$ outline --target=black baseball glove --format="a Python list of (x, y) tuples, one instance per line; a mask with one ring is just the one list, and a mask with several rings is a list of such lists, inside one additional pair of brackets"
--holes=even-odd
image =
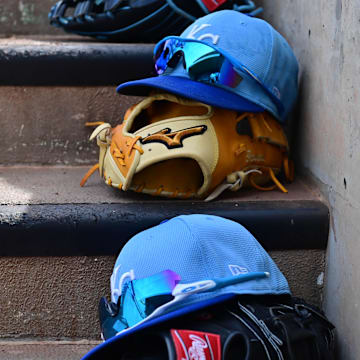
[[(239, 298), (177, 318), (134, 332), (127, 336), (120, 337), (118, 341), (112, 341), (93, 356), (86, 359), (151, 360), (177, 360), (188, 359), (223, 360), (334, 360), (334, 327), (325, 317), (321, 311), (299, 299), (295, 298), (273, 296), (240, 296)], [(117, 308), (104, 300), (100, 304), (100, 320), (105, 322), (107, 316), (114, 316)], [(106, 339), (116, 335), (107, 331), (102, 325), (103, 335)]]
[(179, 35), (187, 26), (198, 18), (214, 11), (226, 9), (235, 9), (253, 16), (260, 11), (251, 0), (125, 0), (60, 0), (51, 9), (49, 15), (50, 24), (57, 27), (61, 27), (67, 32), (94, 37), (98, 39), (110, 40), (122, 42), (155, 42), (168, 35)]

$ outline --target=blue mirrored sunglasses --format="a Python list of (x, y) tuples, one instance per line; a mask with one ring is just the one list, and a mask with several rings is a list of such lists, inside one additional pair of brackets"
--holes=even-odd
[(276, 95), (260, 80), (258, 76), (241, 64), (234, 64), (225, 56), (211, 46), (197, 41), (186, 40), (175, 38), (169, 38), (169, 39), (159, 42), (155, 48), (154, 53), (155, 68), (158, 75), (169, 75), (179, 63), (179, 61), (183, 61), (183, 66), (192, 80), (223, 86), (234, 89), (238, 86), (244, 77), (255, 80), (269, 96), (277, 108), (280, 114), (284, 112), (284, 106)]
[(163, 42), (156, 50), (154, 58), (155, 62), (155, 69), (159, 75), (166, 74), (167, 70), (170, 71), (178, 65), (179, 61), (182, 61), (184, 67), (192, 80), (197, 81), (201, 81), (233, 88), (237, 87), (241, 81), (242, 77), (230, 61), (218, 52), (209, 46), (198, 42), (187, 42), (176, 39), (170, 39)]
[(161, 315), (170, 307), (187, 297), (198, 293), (211, 291), (242, 282), (268, 277), (270, 273), (264, 272), (256, 272), (238, 275), (220, 279), (205, 280), (186, 284), (180, 284), (181, 276), (170, 270), (166, 270), (152, 276), (145, 278), (132, 280), (120, 285), (122, 290), (117, 304), (108, 302), (105, 298), (101, 298), (99, 306), (99, 316), (101, 325), (102, 335), (105, 340), (114, 336), (124, 330)]

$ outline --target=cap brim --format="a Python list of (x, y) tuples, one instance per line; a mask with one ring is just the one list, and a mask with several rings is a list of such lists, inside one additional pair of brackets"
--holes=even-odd
[(237, 295), (235, 294), (225, 294), (216, 297), (195, 303), (189, 305), (169, 313), (165, 314), (144, 322), (137, 326), (128, 329), (120, 333), (120, 334), (109, 339), (97, 346), (82, 358), (82, 360), (91, 360), (106, 359), (110, 355), (115, 353), (117, 348), (121, 345), (123, 339), (133, 334), (142, 330), (147, 329), (156, 325), (190, 313), (199, 310), (231, 299)]
[(257, 105), (234, 93), (220, 87), (206, 84), (182, 77), (166, 75), (154, 77), (123, 83), (117, 87), (117, 92), (126, 95), (147, 96), (152, 89), (159, 89), (194, 100), (213, 106), (241, 112), (263, 112), (265, 109)]

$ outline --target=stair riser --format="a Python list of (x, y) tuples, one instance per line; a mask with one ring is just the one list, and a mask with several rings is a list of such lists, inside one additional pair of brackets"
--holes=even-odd
[[(146, 229), (157, 225), (162, 221), (179, 215), (194, 214), (205, 214), (221, 216), (239, 223), (246, 227), (267, 250), (325, 249), (328, 234), (329, 214), (325, 205), (315, 201), (299, 201), (293, 200), (272, 202), (270, 197), (267, 201), (251, 202), (255, 195), (250, 193), (248, 197), (241, 198), (236, 202), (217, 201), (210, 204), (202, 201), (154, 201), (154, 198), (134, 193), (120, 194), (118, 190), (104, 186), (101, 179), (92, 179), (93, 183), (81, 189), (77, 180), (82, 177), (71, 171), (65, 171), (65, 175), (60, 175), (56, 172), (46, 181), (40, 176), (36, 178), (41, 186), (35, 187), (25, 184), (31, 181), (31, 176), (12, 168), (6, 168), (15, 173), (9, 182), (3, 186), (0, 181), (0, 194), (5, 193), (9, 198), (12, 191), (14, 196), (11, 202), (0, 206), (0, 237), (1, 241), (0, 256), (106, 256), (115, 254), (132, 236)], [(9, 205), (23, 200), (34, 203), (45, 199), (54, 203), (50, 205)], [(10, 186), (16, 181), (16, 177), (21, 178), (22, 182), (17, 184), (18, 189)], [(106, 239), (106, 242), (99, 242), (100, 238)]]
[(0, 102), (2, 142), (0, 156), (0, 165), (23, 164), (73, 165), (92, 164), (98, 160), (98, 148), (95, 141), (90, 144), (89, 137), (93, 128), (86, 127), (84, 122), (101, 121), (109, 122), (114, 125), (119, 123), (128, 107), (140, 99), (133, 97), (127, 97), (116, 94), (114, 86), (100, 87), (34, 87), (6, 86), (0, 88)]
[(12, 0), (2, 0), (0, 6), (1, 34), (9, 35), (20, 34), (59, 34), (60, 30), (50, 26), (47, 15), (51, 7), (57, 0), (33, 0), (29, 1), (19, 0), (14, 1)]
[[(99, 339), (99, 329), (97, 311), (98, 302), (101, 296), (109, 294), (109, 280), (115, 258), (111, 257), (37, 257), (17, 258), (5, 257), (0, 259), (0, 267), (2, 271), (0, 275), (2, 314), (0, 321), (0, 333), (3, 338), (21, 337), (50, 338), (76, 338)], [(324, 250), (289, 250), (287, 251), (274, 251), (270, 253), (288, 279), (294, 295), (300, 296), (312, 303), (319, 305), (321, 301), (322, 286), (318, 284), (318, 278), (324, 270)]]
[(31, 339), (21, 340), (6, 339), (0, 341), (0, 356), (2, 360), (79, 360), (93, 348), (102, 341), (86, 341), (88, 340), (68, 341), (46, 340), (41, 339), (35, 340)]

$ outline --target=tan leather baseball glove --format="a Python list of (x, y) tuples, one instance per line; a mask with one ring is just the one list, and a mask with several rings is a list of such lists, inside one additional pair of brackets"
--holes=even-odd
[[(276, 177), (283, 169), (287, 182), (293, 179), (293, 167), (288, 158), (288, 143), (281, 125), (269, 113), (238, 113), (234, 111), (217, 108), (165, 93), (150, 96), (128, 110), (122, 124), (112, 128), (110, 124), (105, 123), (97, 127), (93, 132), (89, 140), (96, 139), (100, 149), (99, 162), (86, 174), (81, 183), (82, 187), (90, 175), (98, 169), (106, 184), (124, 191), (131, 190), (148, 194), (176, 198), (204, 198), (211, 201), (227, 189), (235, 191), (245, 186), (251, 186), (260, 190), (271, 190), (277, 188), (284, 192), (288, 192)], [(271, 186), (263, 187), (271, 181)]]

